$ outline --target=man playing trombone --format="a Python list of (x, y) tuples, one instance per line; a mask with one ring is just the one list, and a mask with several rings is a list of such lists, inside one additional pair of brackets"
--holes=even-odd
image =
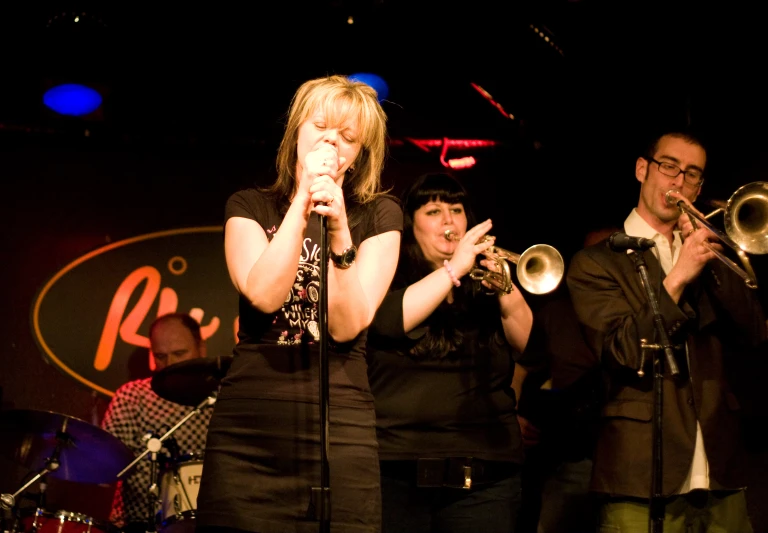
[[(605, 397), (590, 489), (601, 496), (599, 520), (602, 530), (645, 531), (656, 520), (667, 532), (702, 531), (752, 532), (745, 499), (746, 465), (735, 398), (728, 384), (728, 362), (766, 339), (766, 320), (757, 295), (728, 265), (715, 259), (723, 248), (710, 228), (698, 223), (688, 213), (701, 190), (707, 155), (702, 143), (690, 133), (673, 131), (657, 137), (644, 155), (636, 160), (635, 175), (640, 184), (639, 202), (624, 222), (625, 235), (619, 234), (575, 254), (567, 275), (567, 284), (588, 344), (602, 362)], [(661, 373), (659, 390), (654, 389), (654, 362)], [(659, 475), (658, 491), (653, 499), (653, 475)], [(658, 448), (654, 444), (654, 427), (661, 428)], [(650, 515), (652, 499), (657, 510), (661, 502), (662, 513)], [(637, 265), (646, 264), (646, 286)], [(654, 411), (654, 400), (660, 399), (662, 410)], [(672, 360), (664, 359), (664, 353), (673, 355)]]

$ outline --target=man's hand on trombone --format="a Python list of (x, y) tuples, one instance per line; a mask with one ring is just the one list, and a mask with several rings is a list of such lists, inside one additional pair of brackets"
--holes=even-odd
[[(678, 220), (677, 226), (681, 233), (683, 243), (678, 260), (665, 278), (664, 283), (665, 287), (672, 298), (677, 302), (685, 286), (697, 278), (706, 264), (717, 257), (716, 252), (722, 252), (723, 248), (718, 239), (717, 235), (703, 225), (696, 223), (695, 218), (683, 211)], [(702, 214), (693, 206), (689, 200), (677, 191), (669, 191), (668, 195), (676, 203), (682, 200), (686, 205), (686, 209), (704, 218)]]

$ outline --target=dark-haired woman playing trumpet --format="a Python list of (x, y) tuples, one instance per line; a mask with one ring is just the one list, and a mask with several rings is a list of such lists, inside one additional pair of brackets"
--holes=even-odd
[[(494, 238), (483, 239), (492, 228), (490, 219), (475, 225), (468, 203), (467, 192), (455, 178), (446, 174), (426, 174), (417, 179), (403, 196), (404, 226), (400, 258), (394, 282), (369, 331), (368, 346), (369, 379), (375, 401), (382, 486), (383, 533), (462, 532), (512, 533), (521, 499), (520, 466), (523, 456), (520, 429), (516, 415), (516, 394), (512, 387), (516, 356), (525, 349), (532, 324), (532, 312), (519, 290), (489, 296), (491, 284), (473, 281), (467, 274), (479, 264), (488, 269), (498, 268), (494, 261), (481, 257), (494, 243)], [(457, 242), (446, 237), (452, 234), (462, 237)]]

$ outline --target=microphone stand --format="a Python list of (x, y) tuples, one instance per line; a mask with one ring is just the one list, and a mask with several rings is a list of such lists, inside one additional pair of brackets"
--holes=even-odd
[(147, 443), (147, 451), (150, 457), (150, 483), (147, 490), (148, 495), (147, 508), (147, 519), (145, 532), (150, 533), (157, 530), (155, 523), (157, 506), (159, 500), (159, 488), (158, 481), (159, 477), (158, 458), (158, 454), (162, 447), (161, 441), (151, 433)]
[(38, 506), (42, 508), (42, 506), (45, 502), (45, 492), (47, 488), (47, 474), (52, 473), (59, 469), (61, 463), (60, 454), (63, 445), (69, 443), (69, 437), (66, 433), (66, 420), (61, 430), (57, 431), (56, 444), (50, 457), (46, 458), (43, 468), (38, 472), (26, 483), (14, 493), (8, 493), (0, 494), (0, 509), (15, 512), (18, 510), (17, 503), (17, 498), (31, 485), (40, 480), (41, 498), (38, 502)]
[(319, 518), (319, 533), (330, 533), (331, 496), (329, 483), (330, 477), (329, 456), (329, 379), (328, 356), (328, 290), (327, 286), (329, 254), (329, 247), (327, 233), (327, 217), (320, 215), (320, 274), (319, 307), (318, 313), (320, 334), (319, 353), (319, 363), (320, 377), (319, 382), (320, 406), (320, 442), (321, 458), (320, 487), (311, 487), (310, 510), (310, 515)]
[(203, 408), (214, 404), (218, 395), (214, 392), (199, 404), (163, 435), (158, 438), (151, 434), (147, 442), (147, 448), (128, 465), (116, 475), (117, 479), (121, 478), (137, 464), (142, 459), (149, 454), (151, 463), (150, 466), (150, 484), (148, 488), (149, 499), (148, 504), (148, 508), (147, 533), (156, 531), (155, 522), (155, 518), (159, 497), (158, 476), (159, 472), (157, 463), (158, 459), (158, 454), (162, 448), (162, 443), (171, 437), (175, 431), (188, 421), (192, 417), (200, 414)]
[[(160, 448), (153, 449), (159, 444), (166, 440), (180, 427), (188, 420), (194, 416), (199, 414), (204, 407), (215, 404), (216, 398), (216, 394), (214, 393), (201, 402), (195, 409), (191, 411), (185, 416), (175, 425), (167, 431), (164, 435), (159, 438), (151, 438), (148, 443), (147, 449), (138, 456), (116, 476), (119, 479), (144, 457), (148, 454), (159, 452)], [(157, 443), (151, 442), (153, 441), (157, 441)]]
[[(654, 316), (655, 330), (660, 344), (647, 344), (641, 338), (641, 349), (654, 349), (653, 364), (653, 389), (654, 395), (652, 437), (652, 478), (649, 511), (649, 533), (661, 533), (663, 529), (665, 506), (663, 497), (662, 440), (663, 385), (664, 361), (659, 357), (658, 352), (663, 350), (672, 377), (678, 376), (679, 372), (667, 331), (665, 320), (661, 313), (657, 296), (654, 291), (649, 279), (646, 262), (642, 253), (632, 251), (627, 254), (631, 257), (639, 274)], [(642, 369), (644, 360), (641, 355), (641, 364), (638, 374), (641, 378), (644, 374)]]

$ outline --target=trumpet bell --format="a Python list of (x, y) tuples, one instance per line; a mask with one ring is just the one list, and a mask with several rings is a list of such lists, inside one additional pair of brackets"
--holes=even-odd
[[(515, 263), (518, 281), (523, 289), (532, 294), (545, 294), (555, 290), (563, 278), (565, 269), (563, 258), (556, 248), (546, 244), (538, 244), (528, 248), (520, 255), (496, 246), (491, 246), (485, 253), (489, 259), (493, 259), (496, 264), (498, 272), (493, 272), (486, 269), (476, 268), (470, 272), (470, 278), (476, 281), (484, 281), (491, 285), (495, 291), (509, 293), (514, 290), (509, 262)], [(444, 235), (447, 240), (457, 241), (461, 239), (451, 230), (446, 230)], [(492, 237), (486, 236), (478, 242), (483, 242)]]
[(740, 187), (729, 199), (724, 210), (724, 227), (727, 234), (740, 248), (746, 252), (759, 255), (768, 253), (768, 182), (753, 182)]
[(534, 294), (546, 294), (556, 289), (564, 276), (564, 260), (556, 248), (546, 244), (537, 244), (526, 249), (520, 256), (516, 271), (519, 283), (528, 292)]

